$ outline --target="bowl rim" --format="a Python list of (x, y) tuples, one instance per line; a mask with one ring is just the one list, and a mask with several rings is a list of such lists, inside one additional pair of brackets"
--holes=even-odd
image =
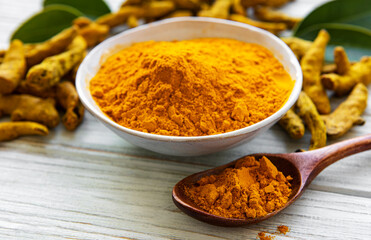
[[(147, 24), (142, 25), (132, 29), (126, 30), (105, 40), (93, 48), (84, 59), (77, 72), (76, 79), (76, 89), (82, 103), (90, 113), (104, 123), (109, 125), (122, 132), (142, 138), (159, 141), (186, 142), (194, 142), (206, 140), (218, 140), (233, 137), (250, 133), (263, 128), (275, 122), (281, 117), (293, 106), (300, 94), (302, 86), (303, 77), (300, 65), (296, 57), (290, 48), (279, 38), (273, 34), (267, 31), (250, 25), (229, 20), (204, 17), (176, 17), (178, 18), (166, 19)], [(87, 96), (91, 94), (88, 88), (84, 88), (83, 83), (86, 79), (81, 70), (83, 66), (87, 64), (92, 55), (101, 50), (107, 48), (110, 44), (112, 42), (127, 35), (156, 26), (165, 25), (171, 23), (178, 23), (181, 22), (203, 22), (228, 25), (244, 28), (262, 35), (279, 44), (282, 49), (289, 55), (289, 61), (296, 71), (295, 73), (296, 77), (294, 86), (288, 99), (281, 108), (270, 116), (252, 125), (239, 129), (224, 133), (201, 136), (175, 136), (147, 133), (122, 126), (112, 120), (105, 114), (96, 110), (97, 104), (95, 103), (96, 107), (88, 101)]]

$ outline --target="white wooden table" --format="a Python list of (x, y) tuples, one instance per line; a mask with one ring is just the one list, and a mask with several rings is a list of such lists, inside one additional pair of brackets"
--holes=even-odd
[[(171, 198), (171, 191), (176, 182), (190, 174), (225, 163), (244, 155), (256, 152), (291, 152), (299, 148), (307, 148), (310, 138), (309, 134), (299, 141), (292, 140), (277, 126), (246, 145), (235, 149), (208, 156), (185, 158), (159, 155), (131, 145), (115, 135), (94, 119), (88, 113), (82, 125), (73, 134), (60, 126), (46, 137), (23, 137), (17, 140), (0, 144), (0, 239), (255, 239), (259, 231), (275, 232), (277, 226), (283, 224), (290, 227), (290, 232), (285, 236), (279, 236), (275, 239), (371, 239), (371, 152), (365, 152), (338, 162), (322, 172), (297, 202), (277, 216), (258, 224), (237, 228), (225, 228), (213, 226), (194, 220), (177, 209)], [(41, 8), (41, 0), (0, 0), (0, 48), (7, 48), (9, 36), (19, 23), (26, 19)], [(322, 1), (300, 0), (285, 9), (295, 15), (304, 15)], [(341, 139), (345, 139), (371, 132), (371, 111), (369, 106), (365, 113), (366, 125), (354, 128)], [(108, 1), (113, 10), (119, 7), (121, 0)]]

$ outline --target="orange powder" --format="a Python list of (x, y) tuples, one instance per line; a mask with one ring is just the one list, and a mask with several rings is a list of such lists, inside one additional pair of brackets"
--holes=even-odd
[(290, 231), (289, 230), (288, 226), (282, 225), (281, 225), (277, 227), (277, 231), (282, 234), (285, 234)]
[(270, 233), (263, 231), (264, 232), (259, 232), (258, 235), (259, 240), (270, 240), (277, 239), (272, 235), (275, 234), (287, 234), (285, 233), (289, 232), (289, 228), (288, 227), (284, 225), (281, 225), (277, 227), (277, 232), (275, 233)]
[(289, 176), (285, 177), (273, 164), (268, 158), (262, 157), (258, 162), (254, 157), (248, 156), (237, 161), (233, 168), (228, 168), (219, 174), (204, 177), (199, 180), (195, 185), (186, 187), (184, 192), (193, 203), (200, 208), (212, 214), (224, 217), (241, 219), (262, 217), (284, 206), (288, 201), (292, 191), (289, 181), (293, 179)]
[(272, 236), (265, 232), (262, 232), (258, 233), (259, 240), (274, 240), (275, 238), (276, 237)]
[(260, 45), (245, 43), (237, 40), (213, 38), (168, 42), (160, 42), (150, 41), (135, 44), (113, 55), (107, 59), (90, 83), (90, 90), (94, 99), (106, 115), (119, 124), (128, 128), (155, 134), (179, 136), (198, 136), (224, 133), (252, 125), (268, 117), (277, 111), (286, 101), (292, 90), (294, 83), (279, 61), (273, 55), (270, 51)]

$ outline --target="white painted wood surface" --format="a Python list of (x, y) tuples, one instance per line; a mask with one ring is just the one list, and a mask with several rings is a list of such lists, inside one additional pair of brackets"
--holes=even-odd
[[(0, 239), (256, 239), (257, 233), (261, 231), (275, 232), (277, 225), (285, 224), (292, 230), (285, 236), (279, 236), (275, 239), (371, 239), (371, 152), (365, 152), (338, 162), (322, 172), (298, 201), (279, 215), (267, 221), (254, 225), (238, 228), (224, 228), (212, 226), (190, 218), (175, 207), (171, 199), (171, 190), (175, 183), (184, 177), (198, 171), (222, 164), (244, 155), (256, 152), (291, 152), (299, 148), (306, 148), (309, 144), (309, 135), (298, 141), (293, 141), (277, 126), (246, 145), (235, 149), (212, 155), (194, 158), (183, 158), (159, 155), (133, 146), (116, 136), (87, 113), (83, 125), (75, 132), (69, 133), (61, 125), (47, 137), (24, 137), (17, 140), (0, 144)], [(41, 0), (0, 0), (0, 48), (7, 47), (10, 34), (21, 22), (41, 8)], [(300, 17), (322, 1), (298, 0), (285, 10)], [(345, 139), (371, 132), (371, 111), (369, 106), (364, 114), (366, 125), (354, 128), (341, 139)], [(108, 1), (112, 9), (117, 9), (121, 0)]]

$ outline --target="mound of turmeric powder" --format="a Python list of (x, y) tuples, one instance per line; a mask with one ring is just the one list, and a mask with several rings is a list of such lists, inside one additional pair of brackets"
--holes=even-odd
[(193, 186), (185, 187), (185, 193), (196, 205), (212, 214), (224, 217), (244, 219), (261, 217), (282, 207), (286, 204), (292, 191), (290, 181), (293, 179), (289, 176), (285, 177), (282, 172), (278, 171), (277, 169), (268, 158), (262, 157), (258, 162), (254, 157), (248, 156), (237, 161), (234, 168), (227, 168), (221, 174), (208, 176), (202, 178)]
[(135, 44), (113, 55), (107, 59), (90, 83), (90, 91), (103, 112), (120, 125), (133, 129), (145, 132), (164, 135), (181, 136), (198, 136), (216, 134), (232, 131), (254, 124), (268, 117), (277, 111), (286, 101), (292, 90), (294, 83), (281, 64), (270, 51), (260, 45), (246, 43), (231, 39), (205, 38), (191, 40), (168, 42), (160, 42), (150, 41)]

